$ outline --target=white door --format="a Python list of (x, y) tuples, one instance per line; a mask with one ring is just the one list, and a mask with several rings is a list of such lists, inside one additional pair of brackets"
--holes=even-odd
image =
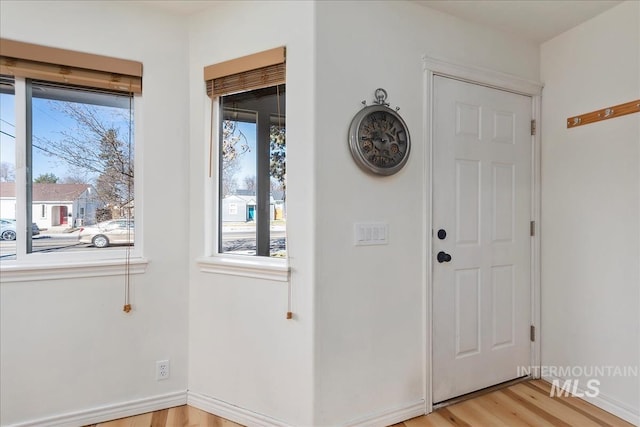
[(519, 366), (529, 366), (530, 359), (531, 245), (530, 231), (532, 182), (532, 151), (531, 135), (532, 101), (529, 97), (443, 77), (434, 76), (433, 104), (433, 340), (433, 403), (439, 402), (516, 378)]

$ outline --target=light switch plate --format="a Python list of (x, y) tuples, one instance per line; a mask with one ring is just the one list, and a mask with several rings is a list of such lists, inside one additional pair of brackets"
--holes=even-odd
[(388, 244), (388, 224), (384, 222), (369, 222), (365, 223), (355, 223), (355, 246), (370, 245), (384, 245)]

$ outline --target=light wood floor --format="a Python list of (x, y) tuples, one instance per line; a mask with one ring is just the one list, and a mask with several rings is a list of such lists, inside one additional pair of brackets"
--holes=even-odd
[(576, 397), (550, 397), (550, 384), (541, 380), (535, 380), (520, 383), (446, 407), (441, 408), (428, 415), (412, 419), (393, 427), (449, 427), (453, 426), (506, 427), (530, 426), (535, 427), (589, 427), (594, 426), (633, 427), (633, 425)]
[(241, 425), (211, 414), (190, 406), (184, 405), (172, 408), (121, 419), (113, 421), (91, 425), (85, 427), (242, 427)]
[[(589, 427), (593, 426), (632, 427), (634, 426), (578, 398), (572, 397), (549, 397), (551, 385), (541, 380), (524, 382), (452, 405), (441, 408), (428, 415), (419, 417), (397, 424), (391, 427), (518, 427), (522, 426), (541, 427)], [(182, 406), (169, 409), (94, 425), (87, 427), (235, 427), (240, 425), (189, 406)]]

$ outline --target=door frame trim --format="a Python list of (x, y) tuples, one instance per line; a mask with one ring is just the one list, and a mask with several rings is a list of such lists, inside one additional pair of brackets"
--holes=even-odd
[(423, 212), (425, 236), (423, 243), (424, 262), (422, 268), (424, 288), (424, 316), (423, 327), (425, 368), (424, 372), (425, 414), (433, 411), (432, 375), (433, 323), (432, 318), (433, 268), (433, 210), (432, 162), (433, 156), (433, 84), (435, 76), (444, 76), (470, 83), (489, 87), (531, 97), (532, 103), (532, 115), (537, 125), (536, 135), (532, 136), (532, 207), (531, 218), (536, 224), (535, 236), (531, 239), (531, 303), (532, 323), (536, 328), (536, 340), (531, 344), (530, 366), (540, 366), (540, 240), (541, 236), (540, 223), (540, 188), (541, 180), (540, 169), (541, 147), (540, 130), (542, 83), (522, 78), (514, 75), (466, 64), (456, 63), (446, 59), (423, 55), (424, 89), (423, 107), (424, 111), (423, 130), (425, 137), (424, 182), (427, 193), (423, 200)]

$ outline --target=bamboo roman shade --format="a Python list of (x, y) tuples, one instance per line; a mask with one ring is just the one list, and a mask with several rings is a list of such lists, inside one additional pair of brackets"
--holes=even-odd
[(43, 46), (6, 39), (0, 39), (0, 74), (22, 77), (94, 88), (106, 89), (130, 93), (142, 93), (142, 63), (133, 61)]
[(204, 76), (207, 86), (207, 94), (211, 97), (216, 97), (244, 91), (253, 90), (285, 83), (286, 71), (285, 61), (286, 57), (285, 47), (277, 48), (205, 67)]

